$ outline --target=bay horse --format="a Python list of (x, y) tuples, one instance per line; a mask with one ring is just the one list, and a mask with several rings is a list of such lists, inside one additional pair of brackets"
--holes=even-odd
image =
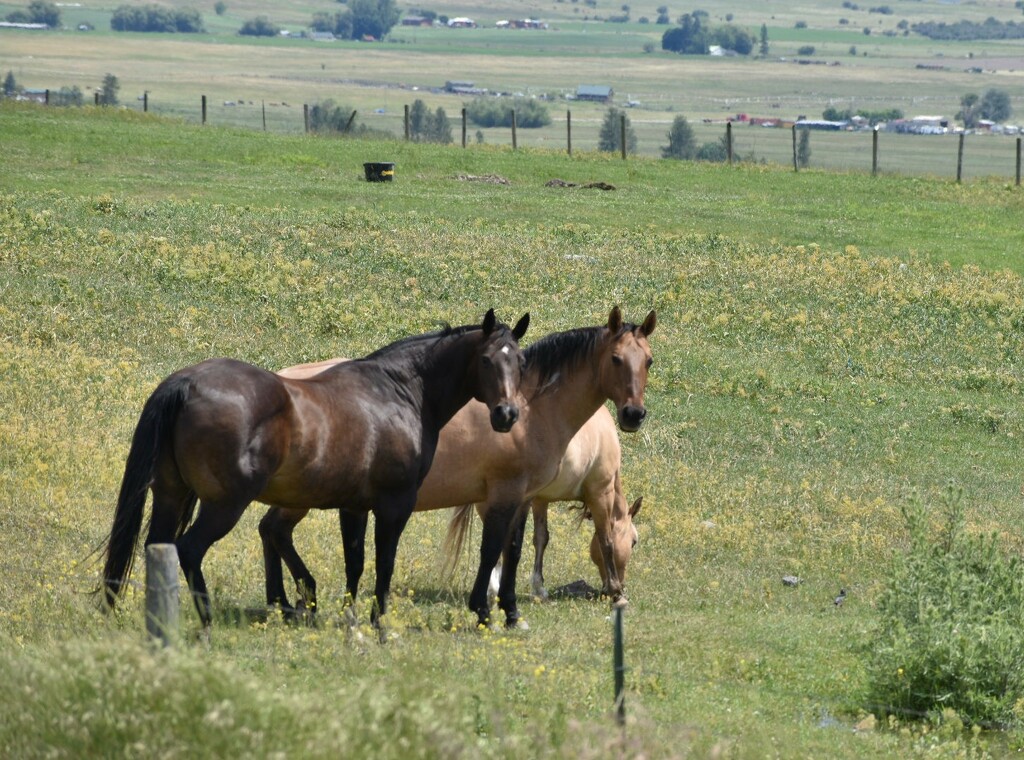
[[(515, 578), (521, 554), (527, 503), (558, 476), (563, 455), (575, 435), (609, 398), (616, 405), (619, 428), (630, 433), (639, 429), (647, 415), (643, 399), (652, 358), (648, 337), (656, 327), (656, 314), (652, 310), (641, 325), (625, 322), (618, 306), (612, 308), (606, 324), (547, 335), (524, 350), (526, 362), (520, 390), (527, 401), (516, 427), (509, 436), (494, 437), (486, 427), (486, 416), (479, 405), (469, 404), (442, 431), (433, 466), (417, 493), (415, 510), (422, 511), (479, 503), (484, 505), (479, 569), (468, 603), (482, 626), (490, 623), (490, 606), (487, 592), (490, 572), (504, 551), (505, 556), (498, 598), (509, 628), (517, 625), (519, 618), (516, 601)], [(289, 610), (280, 564), (282, 558), (298, 584), (299, 609), (315, 605), (315, 580), (294, 547), (292, 532), (306, 512), (271, 508), (260, 523), (267, 577), (267, 602)], [(623, 596), (622, 578), (616, 565), (609, 526), (595, 526), (608, 578), (605, 585), (614, 600)], [(606, 478), (602, 483), (595, 479), (587, 493), (592, 514), (615, 515), (616, 478)], [(339, 516), (344, 534), (348, 512), (343, 508)], [(316, 371), (317, 365), (282, 372)]]
[(226, 535), (237, 523), (249, 503), (256, 500), (283, 510), (346, 506), (349, 529), (343, 534), (347, 589), (353, 601), (362, 570), (367, 514), (374, 512), (377, 572), (371, 621), (378, 626), (385, 611), (399, 538), (413, 509), (417, 491), (433, 461), (440, 429), (472, 398), (484, 403), (490, 429), (507, 434), (519, 417), (518, 394), (525, 360), (518, 344), (530, 321), (526, 313), (513, 329), (497, 321), (492, 308), (480, 324), (446, 329), (399, 340), (361, 359), (341, 364), (306, 380), (287, 379), (269, 371), (233, 359), (212, 359), (175, 372), (160, 383), (144, 405), (129, 451), (106, 552), (101, 592), (111, 608), (129, 575), (143, 519), (147, 490), (153, 491), (152, 514), (146, 544), (174, 542), (205, 633), (211, 625), (211, 606), (200, 564), (211, 545)]

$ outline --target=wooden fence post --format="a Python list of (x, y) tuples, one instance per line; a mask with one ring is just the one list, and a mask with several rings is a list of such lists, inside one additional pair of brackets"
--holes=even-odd
[[(304, 127), (304, 131), (307, 135), (310, 130), (309, 105), (304, 103), (303, 105)], [(264, 132), (265, 130), (265, 109), (264, 111)]]
[(877, 176), (878, 162), (878, 157), (879, 131), (877, 125), (873, 130), (872, 145), (872, 176)]
[(357, 114), (357, 110), (353, 110), (353, 111), (343, 131), (343, 133), (347, 134), (355, 120)]
[(462, 138), (462, 147), (465, 149), (467, 146), (467, 110), (464, 106), (461, 110), (461, 126), (462, 130), (461, 134)]
[(571, 116), (571, 110), (567, 110), (567, 151), (569, 156), (573, 155), (572, 154), (572, 139)]
[(165, 647), (174, 644), (178, 638), (179, 630), (179, 604), (178, 555), (174, 544), (151, 544), (146, 549), (146, 630), (150, 638), (159, 642)]
[(144, 91), (143, 98), (143, 109), (144, 113), (148, 113), (148, 91)]
[(265, 100), (261, 100), (261, 105), (262, 119), (263, 131), (266, 131), (266, 113)]
[(625, 114), (620, 114), (620, 130), (621, 152), (621, 156), (624, 161), (627, 157), (626, 132), (626, 118)]
[(962, 178), (962, 168), (964, 145), (964, 133), (959, 133), (958, 150), (956, 181), (959, 184)]
[(730, 167), (733, 163), (733, 152), (732, 129), (732, 122), (728, 121), (726, 127), (726, 138), (727, 160)]
[(98, 106), (100, 103), (100, 95), (99, 91), (95, 91), (94, 94), (94, 104)]
[(1022, 137), (1016, 137), (1016, 164), (1015, 183), (1018, 188), (1021, 184), (1022, 152)]
[(44, 105), (49, 105), (50, 103), (50, 91), (48, 87), (45, 91), (44, 101)]
[(202, 94), (201, 99), (201, 122), (204, 126), (207, 121), (207, 96)]
[(517, 124), (516, 113), (515, 109), (511, 109), (511, 122), (512, 144), (513, 150), (517, 150)]
[(404, 137), (405, 141), (410, 141), (410, 106), (407, 104), (405, 104), (404, 109)]
[(795, 172), (798, 172), (798, 161), (797, 138), (797, 128), (795, 123), (791, 129), (792, 135), (792, 151), (793, 167)]
[(624, 658), (623, 608), (619, 606), (614, 609), (613, 658), (616, 721), (620, 727), (625, 725), (624, 680), (625, 669)]

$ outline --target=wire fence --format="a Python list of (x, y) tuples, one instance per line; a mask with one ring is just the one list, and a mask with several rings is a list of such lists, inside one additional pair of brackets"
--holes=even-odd
[[(795, 171), (806, 168), (968, 180), (1001, 181), (1021, 185), (1022, 137), (1012, 134), (949, 132), (938, 134), (916, 134), (874, 129), (825, 131), (788, 124), (781, 126), (742, 122), (715, 121), (690, 124), (697, 145), (719, 145), (719, 157), (730, 163), (762, 163), (792, 166)], [(454, 144), (467, 149), (483, 143), (563, 151), (568, 153), (600, 151), (606, 114), (593, 111), (575, 115), (569, 110), (552, 116), (550, 124), (538, 128), (517, 127), (515, 111), (510, 108), (511, 126), (483, 128), (473, 124), (462, 107), (461, 114), (447, 119)], [(290, 134), (310, 133), (310, 105), (279, 100), (236, 98), (208, 98), (205, 94), (196, 102), (154, 102), (144, 93), (135, 108), (188, 122)], [(626, 160), (634, 156), (663, 157), (673, 120), (640, 112), (621, 112), (613, 151)], [(410, 131), (410, 105), (395, 110), (378, 109), (361, 115), (353, 111), (350, 124), (357, 123), (372, 130), (373, 134), (400, 140), (423, 139)], [(802, 145), (797, 133), (809, 132)], [(622, 150), (624, 145), (636, 145), (631, 150)]]

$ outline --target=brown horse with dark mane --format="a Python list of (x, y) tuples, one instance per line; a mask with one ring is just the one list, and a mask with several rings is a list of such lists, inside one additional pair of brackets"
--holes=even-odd
[(497, 322), (492, 309), (481, 324), (452, 328), (399, 340), (361, 359), (342, 364), (306, 380), (293, 380), (233, 359), (214, 359), (177, 371), (159, 384), (144, 406), (132, 441), (106, 551), (103, 586), (105, 602), (112, 607), (129, 575), (142, 523), (147, 490), (153, 491), (152, 517), (145, 544), (174, 542), (204, 629), (211, 624), (211, 608), (201, 563), (209, 548), (234, 527), (249, 504), (256, 500), (280, 508), (346, 508), (351, 528), (343, 534), (348, 594), (354, 599), (363, 567), (365, 531), (369, 511), (375, 514), (377, 573), (372, 621), (377, 624), (385, 610), (398, 542), (416, 502), (416, 494), (433, 461), (440, 429), (472, 398), (487, 404), (491, 429), (507, 433), (519, 417), (518, 396), (524, 359), (518, 345), (530, 322), (528, 313), (512, 328)]

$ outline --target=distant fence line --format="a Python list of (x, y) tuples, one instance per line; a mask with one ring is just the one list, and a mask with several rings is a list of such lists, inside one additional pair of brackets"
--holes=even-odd
[[(795, 172), (810, 165), (802, 161), (797, 137), (798, 130), (815, 130), (795, 124), (791, 126), (792, 138), (792, 165)], [(731, 165), (737, 160), (733, 132), (733, 121), (726, 121), (723, 139), (727, 163)], [(627, 137), (629, 121), (623, 112), (620, 117), (617, 151), (623, 160), (627, 160), (629, 155)], [(963, 178), (966, 134), (962, 132), (957, 135), (956, 180), (959, 184)], [(879, 172), (879, 138), (880, 132), (877, 128), (871, 130), (871, 174), (876, 177)], [(1016, 186), (1021, 186), (1022, 164), (1022, 136), (1015, 139), (1014, 181)], [(573, 155), (572, 111), (567, 108), (565, 116), (565, 148), (568, 155)], [(517, 115), (515, 109), (509, 109), (510, 119), (510, 137), (512, 149), (518, 150)], [(410, 106), (406, 103), (403, 110), (403, 140), (408, 141), (413, 140), (410, 117)], [(461, 147), (468, 148), (468, 120), (467, 109), (463, 107), (460, 114), (461, 128)], [(310, 105), (303, 104), (303, 133), (311, 134)], [(202, 94), (200, 102), (200, 123), (206, 125), (208, 120), (207, 96)], [(355, 121), (358, 111), (352, 111), (347, 123), (341, 134), (348, 133)], [(262, 130), (267, 131), (266, 102), (261, 101)], [(144, 112), (149, 112), (149, 95), (146, 91), (140, 98)], [(94, 94), (95, 105), (102, 105), (100, 92)], [(50, 105), (50, 90), (46, 90), (44, 103)], [(225, 101), (225, 105), (234, 105), (234, 101)], [(927, 136), (920, 139), (932, 139)]]

